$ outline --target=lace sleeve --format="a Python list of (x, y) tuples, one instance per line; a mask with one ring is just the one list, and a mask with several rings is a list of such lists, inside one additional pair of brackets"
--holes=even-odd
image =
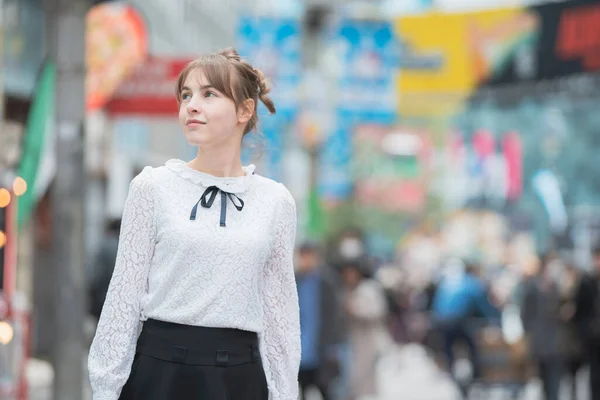
[(262, 298), (264, 321), (263, 331), (259, 333), (259, 343), (262, 361), (269, 389), (269, 400), (296, 400), (298, 396), (298, 373), (300, 361), (300, 331), (298, 298), (293, 266), (293, 259), (297, 217), (295, 203), (290, 193), (284, 187), (285, 195), (276, 219), (277, 225), (272, 245), (271, 255), (265, 267)]
[(146, 290), (150, 262), (154, 252), (155, 238), (154, 207), (152, 184), (152, 168), (146, 167), (131, 183), (123, 214), (116, 264), (93, 342), (89, 354), (88, 365), (94, 400), (117, 400), (129, 374), (134, 356), (138, 330), (140, 326), (141, 299)]

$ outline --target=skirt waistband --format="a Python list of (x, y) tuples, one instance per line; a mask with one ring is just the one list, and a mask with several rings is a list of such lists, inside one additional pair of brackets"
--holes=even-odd
[(220, 366), (224, 367), (256, 362), (260, 362), (260, 355), (258, 347), (258, 337), (256, 333), (230, 328), (212, 328), (184, 325), (150, 319), (144, 322), (143, 328), (137, 343), (136, 352), (166, 361), (191, 365)]

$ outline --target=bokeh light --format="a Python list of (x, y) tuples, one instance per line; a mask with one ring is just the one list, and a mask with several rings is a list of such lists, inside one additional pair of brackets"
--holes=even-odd
[(13, 183), (13, 190), (16, 196), (22, 196), (27, 190), (27, 183), (23, 178), (19, 177), (16, 177)]
[(0, 188), (0, 208), (2, 208), (6, 207), (10, 204), (11, 198), (10, 192), (6, 189), (4, 188)]
[(0, 321), (0, 344), (6, 345), (10, 343), (12, 340), (14, 336), (14, 330), (10, 324), (6, 322), (2, 321), (1, 323)]

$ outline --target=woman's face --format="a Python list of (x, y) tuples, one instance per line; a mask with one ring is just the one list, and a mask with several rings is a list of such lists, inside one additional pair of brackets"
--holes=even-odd
[(189, 73), (184, 83), (181, 93), (181, 101), (179, 111), (179, 120), (185, 136), (189, 144), (195, 146), (211, 146), (232, 143), (240, 145), (244, 125), (238, 116), (237, 110), (234, 101), (215, 89), (206, 79), (202, 70), (198, 69)]

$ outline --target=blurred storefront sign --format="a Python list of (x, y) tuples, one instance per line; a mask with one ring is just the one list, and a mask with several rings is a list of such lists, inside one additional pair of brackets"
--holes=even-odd
[(449, 135), (442, 166), (443, 184), (441, 193), (448, 207), (455, 208), (461, 207), (502, 209), (507, 203), (512, 203), (520, 200), (523, 189), (523, 150), (521, 135), (515, 131), (510, 131), (500, 135), (496, 135), (485, 129), (479, 129), (470, 135), (460, 134), (456, 132)]
[[(477, 84), (503, 65), (509, 51), (534, 34), (537, 24), (535, 18), (524, 14), (521, 9), (503, 9), (461, 14), (433, 14), (398, 18), (396, 26), (403, 48), (403, 55), (400, 66), (401, 78), (398, 83), (398, 89), (404, 94), (421, 92), (430, 93), (458, 93), (471, 91)], [(433, 25), (440, 29), (430, 29)]]
[(404, 126), (389, 127), (373, 124), (358, 125), (353, 133), (354, 154), (352, 161), (352, 176), (354, 183), (354, 199), (357, 205), (358, 217), (356, 221), (362, 229), (374, 238), (389, 243), (397, 243), (403, 233), (403, 226), (408, 215), (418, 214), (426, 210), (431, 174), (431, 161), (432, 147), (429, 133), (425, 130), (403, 127)]
[(432, 13), (424, 15), (401, 17), (396, 20), (396, 29), (402, 44), (401, 77), (398, 81), (399, 113), (405, 115), (448, 115), (459, 111), (468, 97), (479, 90), (505, 88), (511, 84), (536, 83), (600, 70), (600, 4), (584, 0), (546, 4), (524, 8), (510, 8), (455, 14)]
[[(537, 34), (531, 36), (528, 44), (523, 43), (506, 54), (503, 61), (482, 83), (486, 86), (504, 85), (514, 83), (519, 84), (524, 81), (540, 81), (565, 77), (578, 74), (592, 72), (600, 70), (600, 3), (596, 3), (577, 1), (546, 4), (529, 8), (522, 11), (522, 15), (528, 15), (537, 21)], [(509, 30), (507, 25), (502, 31)], [(480, 44), (485, 45), (485, 38)]]
[(360, 125), (355, 131), (353, 143), (354, 143), (353, 173), (356, 184), (356, 196), (359, 202), (365, 206), (377, 207), (388, 212), (413, 212), (421, 210), (425, 206), (426, 189), (424, 184), (427, 177), (427, 154), (430, 147), (426, 132), (405, 128), (391, 128), (375, 125)]
[[(455, 112), (479, 84), (498, 73), (505, 65), (509, 56), (527, 47), (537, 34), (538, 21), (536, 16), (521, 9), (514, 8), (457, 14), (430, 14), (419, 16), (402, 17), (396, 20), (396, 29), (402, 45), (402, 55), (400, 67), (400, 78), (397, 84), (399, 96), (399, 111), (401, 115), (437, 115)], [(430, 29), (433, 25), (438, 29)]]
[(147, 56), (147, 35), (144, 21), (137, 11), (130, 6), (122, 3), (106, 3), (93, 7), (88, 13), (86, 19), (87, 30), (86, 45), (86, 62), (87, 66), (86, 89), (87, 94), (86, 107), (87, 112), (100, 109), (108, 102), (121, 83)]
[(27, 98), (32, 94), (40, 67), (44, 58), (45, 50), (45, 35), (44, 12), (41, 0), (3, 0), (3, 51), (2, 70), (5, 94)]

